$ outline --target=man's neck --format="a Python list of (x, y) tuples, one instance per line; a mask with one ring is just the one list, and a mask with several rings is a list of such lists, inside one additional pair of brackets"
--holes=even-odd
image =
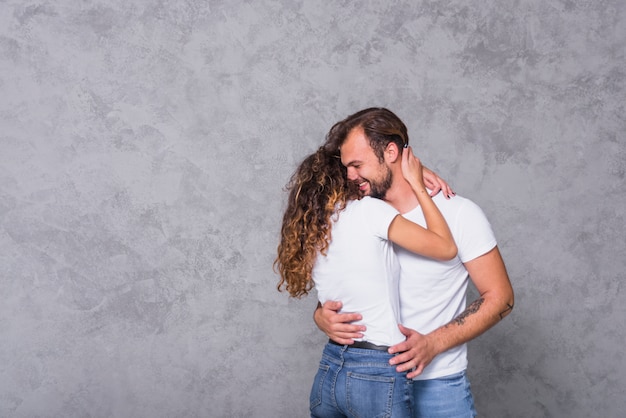
[(400, 178), (395, 178), (391, 187), (387, 191), (384, 200), (391, 205), (402, 214), (406, 213), (416, 208), (419, 204), (418, 200), (409, 183), (404, 180), (400, 172)]

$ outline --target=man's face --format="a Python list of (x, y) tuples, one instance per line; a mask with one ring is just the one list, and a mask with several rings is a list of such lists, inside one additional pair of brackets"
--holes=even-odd
[(349, 180), (357, 183), (362, 194), (381, 199), (384, 199), (387, 191), (391, 186), (393, 177), (392, 173), (387, 164), (379, 161), (361, 127), (355, 127), (347, 136), (340, 150), (342, 164), (347, 168), (347, 175)]

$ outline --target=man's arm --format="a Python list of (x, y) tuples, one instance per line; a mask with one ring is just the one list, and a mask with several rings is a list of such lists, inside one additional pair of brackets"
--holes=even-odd
[(437, 355), (477, 337), (493, 326), (510, 313), (514, 304), (514, 293), (503, 261), (497, 246), (489, 252), (464, 264), (481, 297), (470, 304), (467, 309), (447, 324), (425, 335), (420, 334), (413, 330), (400, 326), (400, 330), (407, 336), (407, 340), (390, 348), (389, 353), (402, 353), (390, 359), (390, 364), (398, 365), (397, 370), (401, 372), (413, 369), (406, 377), (411, 378), (421, 374), (423, 370), (433, 359)]
[(338, 301), (326, 301), (323, 306), (319, 302), (314, 314), (314, 320), (319, 329), (327, 335), (334, 341), (340, 344), (353, 344), (355, 338), (359, 338), (363, 337), (362, 331), (366, 330), (366, 326), (350, 324), (352, 322), (361, 320), (362, 316), (358, 313), (338, 313), (342, 306), (342, 303)]

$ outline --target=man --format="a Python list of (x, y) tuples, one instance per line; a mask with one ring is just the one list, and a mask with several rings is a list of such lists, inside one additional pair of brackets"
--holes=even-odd
[[(414, 379), (415, 417), (471, 417), (476, 415), (473, 399), (466, 374), (467, 362), (467, 342), (486, 331), (511, 312), (514, 302), (513, 291), (490, 225), (480, 208), (468, 199), (457, 196), (447, 199), (443, 192), (433, 198), (447, 222), (458, 246), (458, 256), (449, 262), (439, 262), (412, 254), (399, 248), (395, 249), (401, 266), (400, 299), (402, 324), (399, 329), (408, 339), (388, 349), (391, 354), (398, 353), (390, 362), (399, 372), (408, 371), (407, 377)], [(425, 224), (421, 210), (409, 185), (401, 174), (401, 159), (385, 161), (385, 153), (392, 147), (400, 148), (409, 142), (406, 127), (398, 117), (387, 109), (371, 108), (355, 113), (332, 127), (327, 137), (326, 145), (339, 152), (342, 163), (346, 166), (349, 180), (357, 182), (362, 194), (384, 199), (407, 218), (421, 225)], [(314, 318), (318, 327), (337, 343), (350, 344), (362, 336), (363, 326), (351, 323), (361, 319), (360, 313), (340, 313), (341, 301), (329, 301), (315, 311)], [(480, 294), (478, 299), (466, 306), (466, 293), (469, 277)]]

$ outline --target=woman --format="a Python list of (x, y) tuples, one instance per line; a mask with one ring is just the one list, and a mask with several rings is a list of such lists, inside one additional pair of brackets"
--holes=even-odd
[(281, 276), (278, 289), (286, 289), (294, 298), (306, 295), (315, 285), (320, 303), (329, 300), (342, 300), (344, 311), (360, 312), (367, 329), (362, 340), (346, 347), (330, 341), (325, 347), (319, 369), (314, 381), (310, 399), (311, 417), (381, 416), (408, 417), (411, 413), (411, 381), (389, 364), (388, 347), (405, 340), (397, 326), (399, 319), (397, 284), (399, 269), (391, 243), (428, 257), (447, 260), (456, 256), (456, 246), (445, 221), (425, 189), (421, 164), (409, 148), (404, 148), (402, 155), (402, 172), (416, 195), (426, 217), (427, 229), (405, 219), (393, 208), (382, 200), (366, 197), (360, 199), (356, 185), (346, 179), (346, 171), (339, 158), (322, 147), (304, 160), (293, 175), (289, 184), (288, 206), (284, 214), (276, 265)]

